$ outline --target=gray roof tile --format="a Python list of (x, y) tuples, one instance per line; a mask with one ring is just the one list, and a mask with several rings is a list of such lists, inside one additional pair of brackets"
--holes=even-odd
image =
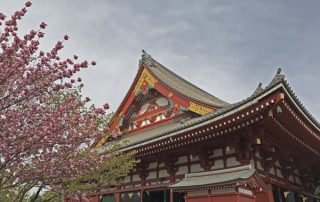
[(320, 124), (306, 109), (300, 101), (296, 96), (289, 85), (285, 79), (285, 75), (281, 74), (281, 69), (278, 69), (277, 73), (269, 84), (263, 89), (261, 83), (254, 92), (248, 97), (240, 101), (233, 104), (230, 104), (225, 107), (199, 117), (191, 119), (186, 122), (182, 124), (177, 124), (179, 123), (167, 125), (166, 127), (156, 130), (151, 133), (145, 132), (141, 135), (141, 139), (134, 138), (135, 140), (131, 142), (131, 137), (124, 137), (124, 140), (128, 140), (128, 144), (125, 146), (131, 146), (160, 137), (191, 127), (197, 124), (200, 124), (206, 121), (208, 121), (222, 115), (243, 105), (249, 102), (262, 95), (274, 87), (281, 83), (282, 83), (287, 90), (290, 95), (306, 115), (319, 130)]
[(231, 184), (239, 182), (247, 182), (251, 177), (255, 175), (258, 179), (262, 186), (266, 188), (271, 188), (265, 184), (259, 177), (259, 175), (255, 174), (256, 170), (251, 167), (253, 166), (249, 165), (245, 165), (247, 166), (243, 166), (232, 168), (220, 170), (205, 172), (186, 174), (184, 179), (183, 179), (179, 182), (168, 187), (174, 190), (177, 189), (199, 188), (203, 188), (213, 186), (218, 186)]
[(158, 62), (145, 52), (143, 51), (142, 59), (140, 61), (140, 65), (145, 64), (152, 73), (157, 79), (161, 81), (171, 89), (183, 95), (183, 96), (191, 98), (191, 99), (217, 108), (221, 108), (230, 104), (212, 95), (192, 84), (178, 75), (173, 72)]

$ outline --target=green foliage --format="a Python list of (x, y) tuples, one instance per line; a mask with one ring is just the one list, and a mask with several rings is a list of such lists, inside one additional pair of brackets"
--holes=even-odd
[(0, 201), (3, 202), (1, 201), (6, 202), (13, 202), (14, 198), (16, 198), (16, 197), (18, 190), (14, 189), (11, 189), (7, 190), (0, 190)]
[[(24, 202), (29, 202), (29, 196), (27, 192), (27, 191), (24, 190), (26, 186), (21, 185), (17, 186), (10, 186), (13, 184), (8, 184), (8, 182), (2, 181), (2, 186), (7, 188), (0, 189), (0, 202), (15, 202), (19, 201)], [(27, 187), (29, 185), (28, 183)], [(26, 189), (29, 190), (29, 188)], [(22, 195), (23, 192), (23, 197)]]
[(88, 192), (102, 190), (110, 187), (114, 187), (123, 183), (123, 179), (133, 168), (139, 161), (134, 159), (136, 152), (134, 151), (124, 153), (119, 151), (120, 145), (115, 142), (107, 147), (105, 152), (109, 155), (108, 159), (101, 164), (94, 170), (87, 175), (78, 178), (72, 181), (67, 183), (67, 189), (71, 192), (79, 191), (84, 192)]
[(64, 200), (63, 195), (59, 194), (55, 192), (49, 191), (44, 192), (41, 196), (41, 202), (49, 201), (52, 202), (63, 202)]

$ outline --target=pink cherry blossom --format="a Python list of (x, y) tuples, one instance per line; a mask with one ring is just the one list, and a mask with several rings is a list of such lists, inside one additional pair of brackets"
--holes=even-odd
[(6, 16), (2, 13), (0, 13), (0, 20), (4, 20)]
[(43, 22), (40, 24), (40, 28), (45, 29), (47, 25), (47, 24)]
[(29, 7), (33, 4), (29, 1), (25, 3), (26, 8), (27, 7)]
[[(105, 119), (105, 111), (109, 106), (87, 108), (90, 99), (82, 98), (79, 90), (83, 85), (80, 78), (74, 79), (74, 74), (90, 66), (86, 60), (77, 62), (70, 58), (60, 59), (59, 54), (64, 45), (59, 40), (51, 50), (40, 50), (39, 38), (43, 37), (44, 33), (33, 30), (23, 36), (19, 36), (17, 24), (27, 11), (26, 7), (30, 7), (32, 3), (28, 1), (23, 9), (14, 13), (11, 18), (5, 21), (5, 15), (0, 13), (0, 21), (4, 21), (4, 25), (0, 27), (0, 112), (0, 176), (8, 175), (12, 176), (7, 179), (7, 183), (13, 186), (29, 182), (40, 182), (45, 185), (62, 189), (61, 182), (65, 179), (74, 179), (78, 176), (85, 174), (106, 158), (105, 156), (92, 151), (90, 147), (93, 140), (100, 139), (105, 129), (105, 125), (96, 120)], [(40, 28), (45, 29), (47, 25), (42, 21)], [(95, 60), (90, 65), (96, 65)], [(83, 149), (81, 145), (88, 145)], [(67, 35), (63, 39), (68, 40)], [(79, 58), (75, 54), (74, 59)], [(0, 192), (2, 187), (1, 183)]]
[(42, 32), (38, 32), (38, 37), (40, 38), (44, 37), (44, 33)]
[(103, 105), (104, 110), (105, 109), (109, 109), (109, 103), (108, 105), (107, 103)]

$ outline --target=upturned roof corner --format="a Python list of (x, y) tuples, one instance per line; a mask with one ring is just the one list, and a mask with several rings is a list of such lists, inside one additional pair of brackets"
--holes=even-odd
[(281, 73), (282, 69), (280, 68), (279, 67), (275, 75), (269, 84), (269, 85), (266, 86), (266, 89), (268, 89), (284, 81), (285, 79), (285, 75)]

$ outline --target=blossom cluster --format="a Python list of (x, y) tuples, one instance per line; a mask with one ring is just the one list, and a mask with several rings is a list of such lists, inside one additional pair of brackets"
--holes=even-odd
[(92, 151), (90, 147), (92, 141), (102, 137), (105, 113), (109, 107), (106, 103), (102, 108), (91, 107), (87, 108), (88, 99), (82, 97), (79, 92), (83, 84), (81, 78), (74, 78), (74, 75), (82, 69), (95, 65), (96, 61), (78, 61), (78, 56), (74, 55), (72, 58), (61, 59), (59, 53), (69, 36), (65, 35), (62, 41), (58, 41), (50, 51), (39, 50), (40, 41), (45, 35), (46, 23), (42, 22), (37, 30), (32, 30), (24, 36), (19, 36), (18, 22), (27, 13), (27, 8), (31, 6), (31, 2), (27, 2), (23, 9), (16, 11), (10, 18), (0, 12), (0, 147), (0, 175), (1, 181), (0, 190), (6, 188), (32, 181), (36, 181), (59, 188), (62, 181), (74, 178), (96, 168), (99, 163), (103, 161), (105, 157)]

